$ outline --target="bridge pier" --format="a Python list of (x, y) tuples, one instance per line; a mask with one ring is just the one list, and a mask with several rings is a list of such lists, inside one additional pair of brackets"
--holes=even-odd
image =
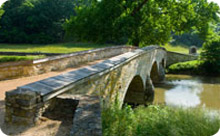
[(159, 67), (158, 71), (159, 69), (158, 75), (159, 73), (159, 78), (158, 82), (160, 83), (164, 81), (165, 79), (165, 69), (162, 63), (159, 64)]
[(155, 62), (152, 67), (150, 75), (150, 77), (153, 83), (155, 84), (163, 82), (165, 79), (165, 69), (162, 63), (162, 62), (158, 64)]
[(102, 136), (102, 130), (101, 111), (101, 107), (100, 98), (97, 96), (81, 96), (79, 99), (79, 103), (75, 112), (74, 117), (73, 125), (72, 129), (70, 133), (71, 136)]
[(27, 125), (32, 125), (36, 123), (36, 122), (42, 114), (44, 110), (42, 103), (40, 103), (41, 100), (40, 95), (35, 92), (33, 92), (17, 89), (19, 90), (16, 90), (9, 92), (6, 93), (6, 107), (5, 122), (10, 124)]
[(147, 104), (151, 104), (153, 102), (154, 98), (154, 86), (152, 81), (150, 77), (151, 76), (147, 76), (146, 82), (145, 95), (145, 100)]

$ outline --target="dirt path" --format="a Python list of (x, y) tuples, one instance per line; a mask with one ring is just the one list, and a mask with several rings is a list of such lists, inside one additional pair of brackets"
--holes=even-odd
[(27, 136), (64, 136), (69, 135), (70, 129), (72, 125), (71, 125), (70, 121), (64, 120), (54, 120), (47, 118), (45, 118), (41, 121), (42, 122), (34, 127), (23, 128), (25, 127), (10, 127), (5, 125), (4, 123), (5, 105), (5, 100), (4, 102), (5, 96), (5, 92), (15, 89), (19, 86), (21, 86), (47, 78), (55, 76), (74, 70), (90, 65), (92, 65), (102, 61), (103, 60), (98, 60), (100, 61), (96, 61), (85, 64), (87, 65), (82, 65), (76, 68), (70, 68), (64, 71), (52, 72), (47, 73), (40, 75), (28, 77), (25, 77), (17, 79), (2, 81), (0, 81), (0, 127), (3, 131), (5, 133), (8, 135)]

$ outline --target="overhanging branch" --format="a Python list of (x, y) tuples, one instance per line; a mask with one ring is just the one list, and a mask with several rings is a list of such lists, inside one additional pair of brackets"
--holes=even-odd
[(131, 15), (133, 16), (138, 12), (142, 9), (141, 8), (150, 0), (144, 0), (139, 6), (132, 11)]

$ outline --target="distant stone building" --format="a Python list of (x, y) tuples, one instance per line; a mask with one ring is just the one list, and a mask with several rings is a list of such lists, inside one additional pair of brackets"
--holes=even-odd
[(197, 55), (197, 47), (195, 46), (191, 46), (189, 50), (189, 54), (196, 55)]

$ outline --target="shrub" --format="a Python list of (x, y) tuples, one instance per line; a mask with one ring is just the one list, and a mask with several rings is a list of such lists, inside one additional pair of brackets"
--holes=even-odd
[(128, 106), (120, 110), (119, 108), (114, 106), (114, 107), (104, 110), (102, 115), (103, 123), (103, 128), (104, 136), (163, 136), (205, 136), (212, 135), (216, 133), (220, 127), (220, 118), (216, 116), (212, 116), (212, 118), (208, 116), (207, 112), (201, 109), (191, 109), (175, 108), (163, 106), (155, 106), (143, 107), (139, 107), (133, 110)]
[(204, 62), (203, 61), (195, 60), (193, 61), (181, 62), (174, 64), (170, 66), (169, 67), (167, 70), (168, 73), (175, 73), (179, 74), (177, 73), (184, 74), (199, 74), (204, 73), (204, 71), (202, 67), (200, 66), (202, 66)]
[(205, 62), (203, 66), (209, 74), (210, 73), (220, 73), (220, 37), (218, 37), (220, 36), (216, 37), (206, 42), (203, 46), (201, 55), (201, 59)]

